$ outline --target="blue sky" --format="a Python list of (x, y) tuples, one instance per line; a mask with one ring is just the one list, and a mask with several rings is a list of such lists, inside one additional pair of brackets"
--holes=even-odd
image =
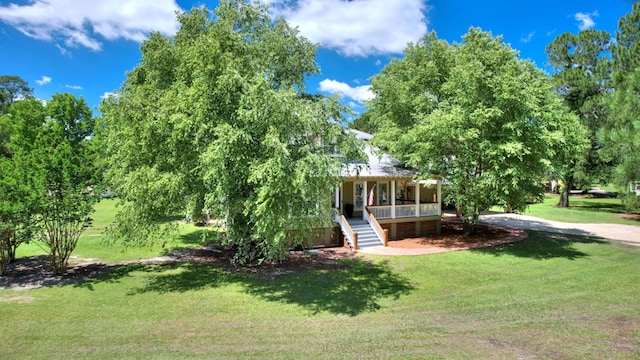
[[(427, 31), (436, 31), (439, 37), (457, 43), (472, 25), (502, 36), (505, 41), (520, 52), (521, 58), (530, 59), (548, 73), (552, 70), (546, 66), (545, 46), (563, 32), (577, 33), (582, 29), (594, 28), (614, 33), (619, 18), (631, 10), (632, 2), (628, 0), (546, 0), (528, 1), (492, 0), (265, 0), (272, 5), (272, 14), (285, 17), (292, 25), (298, 26), (301, 34), (320, 45), (316, 60), (320, 65), (322, 73), (307, 80), (307, 91), (312, 93), (339, 94), (345, 103), (358, 112), (364, 110), (364, 102), (372, 96), (369, 79), (376, 74), (394, 57), (400, 57), (407, 42), (417, 42)], [(165, 0), (0, 0), (0, 75), (18, 75), (28, 82), (37, 97), (47, 101), (56, 92), (69, 92), (86, 100), (92, 109), (96, 110), (102, 96), (117, 90), (125, 79), (125, 73), (135, 67), (140, 59), (139, 44), (152, 29), (171, 36), (177, 29), (174, 13), (204, 5), (213, 10), (218, 1)]]

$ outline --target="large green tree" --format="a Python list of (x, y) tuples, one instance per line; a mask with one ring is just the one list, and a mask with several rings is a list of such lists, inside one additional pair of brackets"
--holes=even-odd
[(29, 186), (30, 172), (34, 169), (30, 155), (38, 134), (45, 119), (45, 111), (41, 101), (31, 98), (26, 98), (10, 104), (6, 114), (0, 114), (0, 125), (4, 125), (6, 137), (4, 144), (5, 153), (0, 154), (0, 273), (4, 272), (8, 263), (15, 260), (16, 250), (18, 246), (31, 239), (34, 233), (34, 195)]
[(194, 9), (178, 16), (181, 27), (173, 38), (154, 33), (141, 45), (142, 57), (139, 66), (128, 73), (126, 82), (118, 94), (101, 104), (103, 115), (99, 126), (108, 161), (108, 181), (123, 202), (112, 231), (113, 237), (128, 244), (145, 243), (166, 233), (160, 224), (170, 217), (187, 209), (194, 217), (209, 209), (212, 215), (226, 219), (226, 232), (222, 241), (235, 249), (235, 261), (278, 260), (284, 257), (288, 248), (299, 243), (309, 229), (325, 225), (330, 221), (332, 192), (338, 181), (340, 157), (331, 156), (335, 148), (347, 153), (351, 140), (345, 136), (342, 126), (342, 107), (333, 99), (304, 95), (303, 84), (306, 74), (314, 74), (319, 71), (314, 59), (316, 47), (281, 20), (270, 19), (266, 6), (224, 0), (212, 15), (206, 8)]
[(588, 186), (594, 183), (604, 183), (608, 181), (611, 165), (606, 156), (602, 156), (600, 144), (597, 140), (597, 134), (599, 130), (607, 126), (607, 116), (608, 110), (604, 103), (605, 97), (611, 88), (611, 61), (608, 55), (611, 36), (606, 31), (590, 30), (583, 30), (576, 35), (569, 33), (563, 33), (556, 38), (547, 46), (546, 50), (549, 60), (555, 71), (552, 76), (552, 80), (557, 90), (563, 97), (567, 105), (579, 118), (588, 131), (589, 145), (584, 152), (574, 154), (556, 175), (560, 176), (563, 181), (563, 186), (559, 206), (568, 208), (570, 191), (574, 185), (583, 186)]
[(472, 27), (460, 43), (451, 44), (437, 38), (435, 33), (428, 34), (419, 42), (408, 46), (401, 60), (394, 60), (372, 79), (372, 87), (377, 96), (370, 102), (372, 115), (381, 126), (378, 142), (407, 164), (420, 168), (426, 174), (438, 174), (443, 177), (447, 187), (448, 199), (459, 207), (466, 233), (471, 233), (477, 223), (479, 214), (496, 205), (507, 207), (515, 211), (523, 209), (529, 200), (542, 196), (542, 188), (538, 183), (550, 169), (555, 159), (581, 146), (569, 133), (584, 134), (584, 129), (553, 92), (544, 73), (537, 69), (531, 62), (520, 60), (517, 52), (504, 43), (501, 38)]
[(34, 99), (19, 100), (10, 106), (8, 115), (12, 128), (9, 144), (10, 155), (0, 160), (0, 187), (0, 233), (1, 247), (9, 261), (15, 254), (15, 249), (21, 242), (34, 238), (42, 243), (49, 251), (50, 266), (56, 274), (64, 274), (70, 257), (83, 230), (90, 222), (89, 215), (97, 198), (95, 188), (101, 181), (96, 166), (95, 150), (91, 143), (93, 118), (85, 101), (68, 94), (55, 94), (46, 104)]
[(7, 112), (10, 105), (18, 100), (32, 96), (33, 91), (25, 80), (18, 76), (14, 75), (0, 75), (0, 114)]
[(12, 75), (1, 75), (0, 78), (0, 157), (4, 157), (9, 156), (9, 139), (11, 132), (12, 125), (11, 122), (11, 117), (5, 116), (8, 112), (11, 105), (17, 100), (29, 98), (32, 96), (32, 89), (28, 87), (28, 83), (18, 76)]
[(612, 44), (611, 49), (614, 70), (613, 83), (614, 92), (609, 95), (610, 125), (599, 133), (600, 139), (605, 149), (611, 153), (618, 164), (615, 170), (613, 179), (620, 189), (625, 203), (629, 211), (638, 211), (640, 207), (640, 197), (628, 191), (629, 182), (640, 181), (640, 2), (635, 1), (631, 12), (620, 18), (616, 35), (616, 42)]
[(45, 110), (47, 117), (38, 134), (29, 158), (32, 168), (30, 176), (32, 190), (35, 196), (35, 204), (34, 209), (37, 215), (40, 234), (39, 239), (49, 250), (50, 265), (56, 274), (64, 273), (68, 265), (68, 260), (85, 228), (91, 223), (90, 215), (93, 211), (93, 206), (98, 199), (97, 188), (100, 183), (100, 175), (96, 167), (95, 149), (91, 144), (91, 137), (94, 121), (90, 110), (84, 99), (74, 97), (71, 93), (56, 94), (46, 103)]

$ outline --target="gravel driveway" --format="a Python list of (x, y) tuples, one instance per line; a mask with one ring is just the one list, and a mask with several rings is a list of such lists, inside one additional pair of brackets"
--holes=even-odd
[(626, 225), (619, 224), (581, 223), (567, 223), (547, 220), (531, 216), (515, 214), (495, 213), (495, 214), (480, 215), (480, 223), (488, 224), (512, 228), (536, 230), (586, 236), (592, 236), (621, 241), (640, 246), (640, 226)]

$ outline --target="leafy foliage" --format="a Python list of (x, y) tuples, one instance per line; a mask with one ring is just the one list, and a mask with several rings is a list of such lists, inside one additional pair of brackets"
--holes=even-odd
[(49, 250), (50, 264), (56, 274), (64, 273), (68, 264), (69, 257), (75, 248), (79, 237), (84, 229), (90, 224), (89, 214), (93, 211), (92, 205), (99, 199), (94, 189), (99, 183), (99, 175), (96, 170), (94, 156), (87, 137), (92, 131), (93, 120), (88, 106), (82, 98), (76, 99), (72, 94), (55, 94), (45, 107), (48, 116), (37, 138), (31, 156), (32, 165), (34, 169), (32, 187), (36, 197), (36, 211), (41, 229), (40, 239)]
[(165, 219), (186, 210), (197, 217), (208, 209), (213, 216), (226, 219), (227, 230), (224, 242), (236, 249), (235, 261), (278, 260), (284, 257), (288, 248), (300, 242), (306, 231), (326, 224), (330, 219), (330, 193), (339, 180), (339, 159), (331, 156), (334, 146), (349, 156), (351, 140), (346, 137), (340, 123), (344, 109), (335, 100), (309, 96), (302, 93), (304, 76), (318, 71), (314, 58), (316, 48), (282, 20), (272, 21), (265, 7), (238, 1), (221, 1), (212, 18), (205, 7), (177, 16), (182, 28), (171, 38), (155, 33), (143, 43), (141, 64), (130, 72), (118, 96), (103, 102), (99, 136), (103, 139), (107, 157), (109, 181), (123, 202), (112, 232), (113, 237), (129, 245), (144, 244), (154, 240), (166, 241), (172, 229), (160, 225)]
[(6, 113), (10, 105), (16, 101), (21, 99), (30, 97), (33, 91), (25, 80), (18, 76), (12, 75), (0, 75), (0, 114)]
[(616, 43), (612, 45), (613, 65), (614, 92), (609, 96), (608, 101), (610, 113), (610, 127), (600, 130), (599, 138), (606, 151), (612, 154), (618, 165), (615, 170), (613, 179), (618, 186), (629, 211), (640, 211), (640, 198), (634, 193), (628, 192), (629, 182), (640, 181), (640, 119), (638, 115), (640, 111), (640, 2), (635, 2), (631, 12), (622, 17), (619, 21), (619, 28), (616, 32)]
[(78, 237), (90, 221), (88, 216), (97, 197), (93, 190), (99, 182), (99, 175), (95, 166), (95, 152), (89, 144), (93, 120), (89, 108), (83, 99), (76, 99), (72, 94), (55, 94), (45, 107), (39, 100), (27, 99), (18, 101), (11, 105), (9, 112), (5, 117), (12, 126), (9, 144), (10, 157), (0, 158), (0, 219), (1, 243), (9, 261), (15, 257), (15, 249), (21, 243), (36, 237), (49, 249), (50, 265), (56, 274), (62, 274), (66, 269), (69, 258), (77, 243)]
[(6, 156), (10, 156), (9, 145), (9, 140), (12, 130), (12, 125), (10, 121), (10, 117), (5, 116), (8, 112), (11, 105), (17, 100), (30, 98), (32, 93), (32, 89), (28, 87), (28, 83), (18, 76), (6, 75), (2, 75), (0, 78), (0, 157)]
[[(584, 130), (552, 92), (545, 75), (530, 62), (519, 60), (517, 52), (490, 33), (473, 28), (463, 37), (463, 44), (450, 44), (437, 38), (435, 33), (428, 34), (417, 44), (410, 44), (405, 51), (403, 60), (394, 60), (377, 76), (372, 79), (373, 89), (377, 96), (371, 103), (373, 116), (382, 124), (379, 143), (408, 164), (443, 177), (447, 185), (449, 197), (446, 201), (455, 203), (459, 208), (467, 233), (472, 232), (480, 213), (495, 205), (501, 205), (514, 211), (522, 210), (530, 199), (542, 196), (542, 189), (537, 183), (551, 167), (554, 160), (580, 147), (579, 136)], [(576, 137), (567, 137), (574, 132)]]
[(606, 182), (611, 165), (607, 157), (602, 155), (596, 135), (599, 130), (607, 126), (607, 118), (608, 112), (604, 102), (605, 96), (611, 87), (611, 62), (607, 52), (612, 37), (607, 32), (595, 30), (584, 30), (576, 35), (569, 33), (564, 33), (560, 35), (549, 44), (546, 49), (550, 63), (555, 69), (552, 79), (554, 85), (574, 114), (580, 118), (582, 124), (586, 127), (589, 145), (584, 152), (576, 152), (567, 161), (558, 173), (564, 183), (561, 200), (559, 205), (563, 207), (569, 207), (569, 193), (575, 182), (579, 185), (587, 185)]
[(5, 272), (7, 264), (15, 260), (16, 249), (23, 243), (28, 241), (33, 237), (35, 229), (33, 218), (33, 194), (29, 187), (30, 172), (33, 168), (29, 160), (37, 134), (45, 118), (43, 105), (40, 101), (30, 98), (14, 102), (8, 109), (6, 114), (0, 116), (0, 127), (3, 127), (6, 136), (3, 147), (4, 151), (0, 156), (0, 274)]
[(374, 134), (378, 132), (378, 124), (375, 123), (374, 119), (371, 115), (370, 111), (366, 111), (361, 113), (359, 117), (349, 124), (349, 128), (356, 129), (367, 133)]

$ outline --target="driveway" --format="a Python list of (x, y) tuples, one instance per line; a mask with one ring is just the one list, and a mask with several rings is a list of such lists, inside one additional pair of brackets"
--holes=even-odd
[(576, 223), (568, 223), (546, 220), (532, 216), (513, 214), (495, 213), (495, 214), (480, 215), (480, 223), (488, 224), (512, 228), (536, 230), (586, 236), (591, 236), (620, 241), (640, 246), (640, 226), (616, 224), (608, 224), (590, 223), (586, 224)]

